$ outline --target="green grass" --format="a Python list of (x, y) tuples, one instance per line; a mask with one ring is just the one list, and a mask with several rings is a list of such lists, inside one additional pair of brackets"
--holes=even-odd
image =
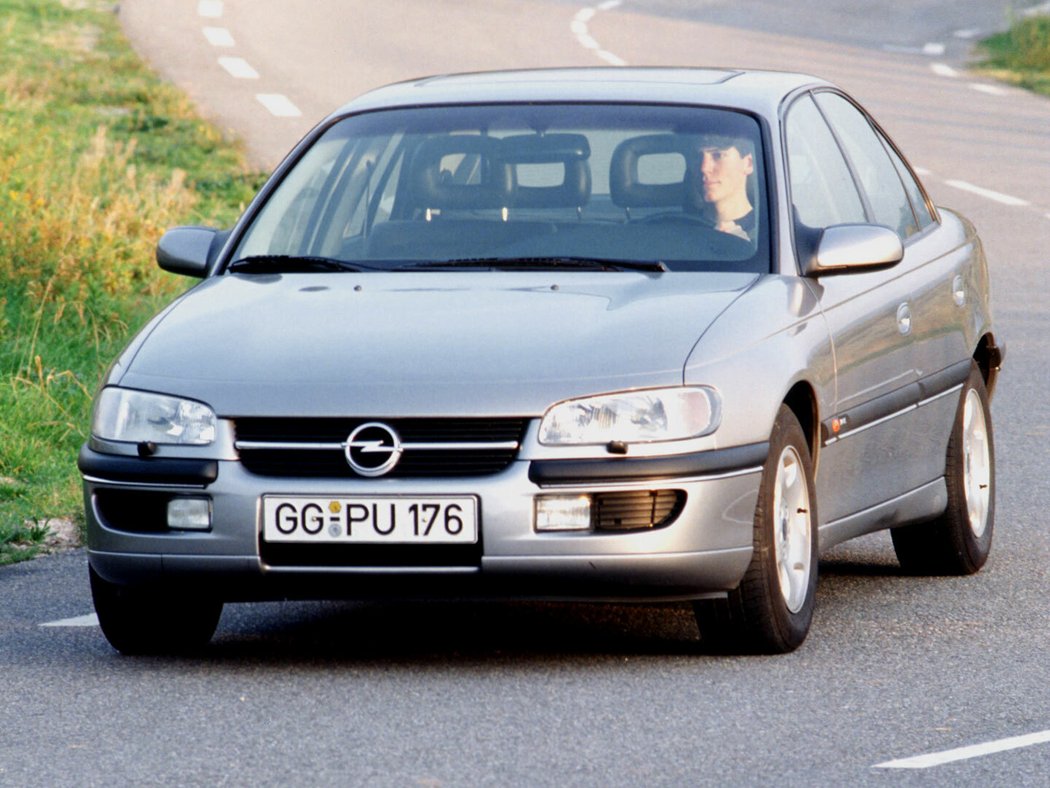
[(1016, 22), (1005, 32), (990, 37), (981, 42), (985, 57), (978, 65), (984, 72), (999, 79), (1050, 96), (1050, 16), (1036, 15)]
[(248, 169), (241, 150), (199, 119), (184, 95), (159, 81), (131, 52), (109, 3), (85, 0), (0, 0), (0, 247), (0, 565), (31, 556), (42, 549), (48, 518), (83, 519), (76, 455), (89, 427), (91, 397), (104, 371), (137, 327), (189, 282), (157, 270), (153, 255), (156, 241), (167, 226), (196, 223), (229, 226), (260, 184), (262, 176)]

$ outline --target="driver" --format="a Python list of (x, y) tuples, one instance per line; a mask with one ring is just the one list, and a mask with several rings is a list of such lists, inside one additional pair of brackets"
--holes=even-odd
[(755, 237), (756, 223), (755, 214), (748, 195), (747, 186), (748, 177), (754, 172), (754, 153), (753, 144), (748, 138), (720, 135), (706, 135), (700, 139), (700, 168), (699, 195), (703, 204), (701, 208), (717, 230), (751, 241)]

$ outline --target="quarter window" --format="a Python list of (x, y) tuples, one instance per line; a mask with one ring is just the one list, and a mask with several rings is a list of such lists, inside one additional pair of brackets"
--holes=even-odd
[(884, 140), (888, 152), (896, 168), (910, 199), (920, 230), (924, 229), (934, 222), (925, 193), (902, 159), (892, 146)]

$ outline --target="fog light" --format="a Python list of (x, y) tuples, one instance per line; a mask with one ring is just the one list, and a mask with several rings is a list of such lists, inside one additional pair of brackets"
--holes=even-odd
[(587, 495), (575, 495), (573, 496), (542, 496), (536, 498), (535, 511), (535, 528), (536, 532), (547, 531), (582, 531), (591, 529), (591, 498)]
[(168, 501), (167, 512), (167, 523), (169, 528), (179, 530), (209, 530), (211, 526), (211, 500), (206, 498), (176, 498)]

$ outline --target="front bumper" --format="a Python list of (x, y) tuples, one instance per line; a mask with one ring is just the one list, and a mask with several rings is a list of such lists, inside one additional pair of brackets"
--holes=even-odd
[[(196, 461), (156, 458), (116, 457), (84, 447), (79, 458), (84, 481), (89, 561), (96, 572), (111, 582), (132, 584), (189, 583), (230, 601), (256, 599), (452, 596), (600, 600), (675, 600), (722, 594), (737, 586), (751, 558), (753, 517), (767, 446), (761, 445), (656, 460), (568, 462), (518, 460), (497, 475), (451, 479), (327, 479), (274, 478), (250, 474), (237, 460)], [(333, 550), (320, 543), (303, 562), (269, 561), (262, 539), (262, 499), (266, 495), (367, 496), (477, 496), (481, 531), (476, 549), (452, 553), (425, 546), (406, 550), (392, 545), (347, 559), (349, 547)], [(682, 493), (683, 502), (673, 521), (661, 527), (628, 531), (536, 532), (534, 524), (535, 497), (544, 494), (600, 494), (668, 489)], [(210, 498), (213, 524), (209, 531), (169, 531), (157, 502), (182, 496)]]

